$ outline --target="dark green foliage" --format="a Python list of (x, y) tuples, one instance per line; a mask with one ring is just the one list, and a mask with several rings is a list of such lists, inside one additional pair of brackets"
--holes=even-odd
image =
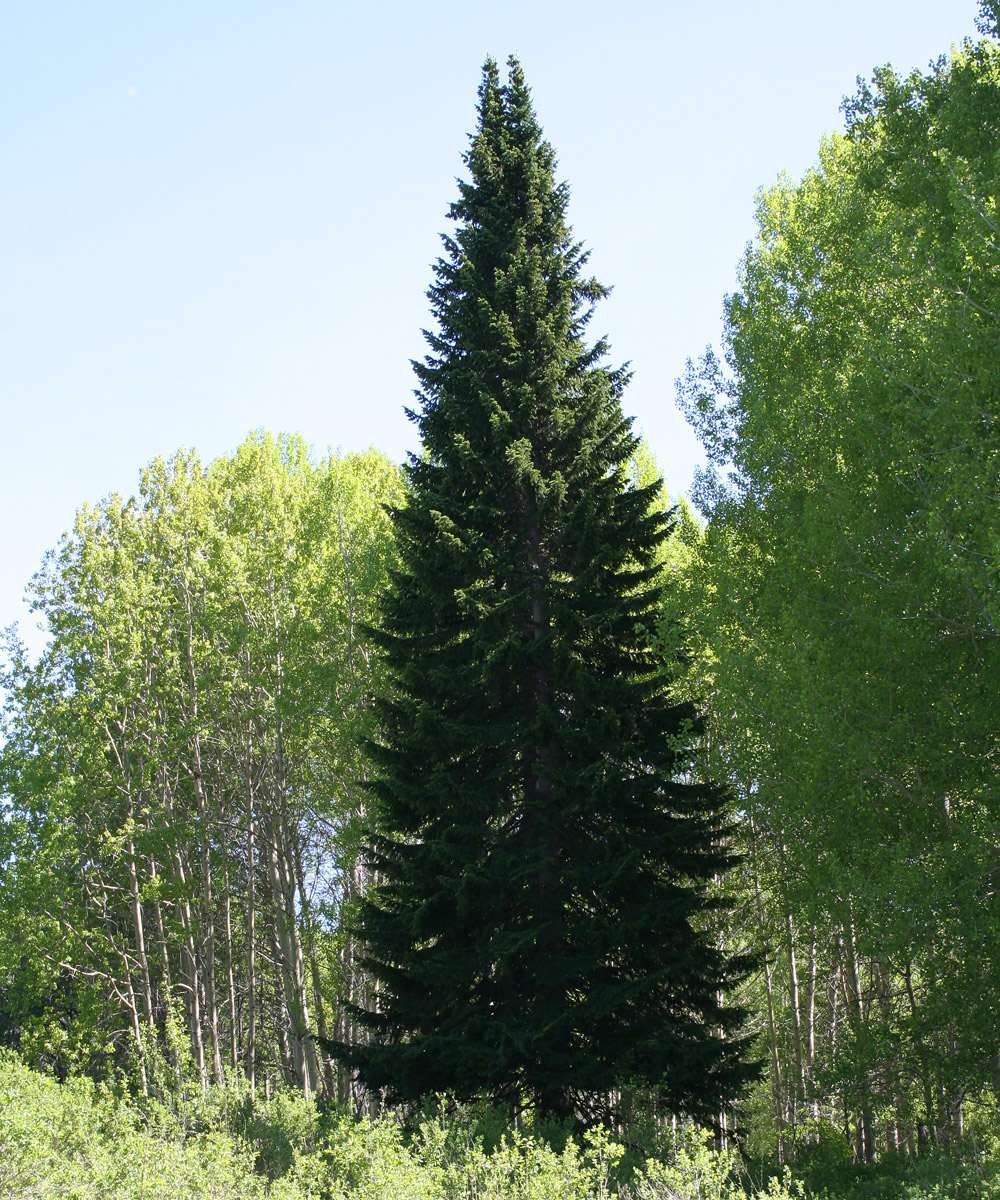
[(691, 779), (698, 724), (694, 711), (672, 699), (651, 642), (663, 594), (657, 557), (671, 522), (651, 504), (659, 487), (632, 487), (627, 468), (638, 444), (619, 404), (628, 372), (601, 366), (607, 344), (583, 337), (594, 303), (607, 290), (583, 273), (587, 258), (565, 222), (568, 186), (554, 183), (554, 153), (541, 135), (519, 65), (512, 60), (506, 86), (488, 61), (479, 94), (479, 128), (466, 159), (471, 176), (449, 214), (458, 224), (429, 293), (438, 331), (427, 335), (431, 353), (417, 368), (423, 453), (409, 463), (410, 501), (395, 513), (402, 565), (377, 634), (395, 680), (392, 700), (382, 700), (385, 736), (373, 749), (377, 821), (370, 852), (379, 882), (363, 903), (360, 928), (378, 1003), (351, 1011), (372, 1041), (337, 1050), (369, 1086), (403, 1101), (442, 1091), (518, 1104), (526, 1094), (542, 1112), (593, 1119), (607, 1110), (610, 1089), (630, 1081), (655, 1086), (673, 1108), (706, 1113), (735, 1092), (747, 1072), (740, 1062), (737, 1010), (722, 1008), (719, 993), (738, 972), (702, 930), (714, 906), (706, 888), (729, 864), (720, 791)]
[(45, 1024), (59, 1031), (64, 1036), (47, 1039), (42, 1052), (33, 1056), (62, 1081), (67, 1078), (73, 1057), (66, 1054), (64, 1042), (80, 1016), (77, 982), (64, 970), (53, 971), (51, 979), (42, 977), (35, 966), (22, 956), (16, 964), (9, 966), (0, 977), (0, 1047), (21, 1052), (26, 1059), (39, 1039), (30, 1037), (37, 1026)]
[(1000, 2), (996, 0), (980, 0), (979, 14), (976, 19), (977, 29), (986, 36), (996, 37), (1000, 31)]

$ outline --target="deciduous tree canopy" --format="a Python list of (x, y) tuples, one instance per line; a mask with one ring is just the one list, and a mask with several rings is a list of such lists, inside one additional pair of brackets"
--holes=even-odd
[(73, 531), (47, 560), (32, 587), (52, 640), (36, 665), (14, 648), (3, 683), (8, 687), (0, 777), (7, 807), (0, 828), (0, 972), (5, 1036), (34, 1060), (59, 1069), (121, 1067), (137, 1049), (143, 1081), (158, 1048), (188, 1045), (201, 1078), (221, 1077), (224, 1064), (284, 1075), (306, 1091), (334, 1088), (311, 1035), (335, 1030), (328, 992), (334, 983), (354, 992), (350, 949), (334, 936), (342, 908), (362, 887), (357, 852), (361, 739), (371, 726), (369, 695), (377, 665), (356, 634), (386, 577), (393, 546), (382, 503), (401, 501), (399, 471), (375, 452), (314, 463), (301, 439), (258, 435), (207, 468), (184, 452), (143, 472), (138, 498), (111, 497), (79, 512)]
[[(758, 206), (759, 236), (744, 258), (739, 290), (726, 301), (726, 364), (709, 354), (682, 386), (682, 400), (718, 466), (731, 464), (730, 486), (714, 497), (703, 557), (701, 618), (712, 653), (721, 740), (774, 874), (778, 940), (793, 953), (791, 911), (801, 931), (800, 962), (825, 953), (849, 1018), (829, 1065), (868, 1128), (877, 1101), (895, 1105), (898, 1129), (922, 1126), (949, 1137), (965, 1093), (992, 1078), (1000, 1033), (995, 983), (1000, 967), (1000, 918), (995, 889), (999, 816), (996, 681), (1000, 676), (1000, 406), (996, 366), (1000, 349), (1000, 255), (997, 219), (997, 156), (1000, 151), (1000, 49), (990, 40), (964, 46), (925, 75), (880, 70), (847, 106), (847, 132), (824, 141), (817, 170), (762, 192)], [(872, 1129), (862, 1127), (862, 1153), (873, 1153)]]

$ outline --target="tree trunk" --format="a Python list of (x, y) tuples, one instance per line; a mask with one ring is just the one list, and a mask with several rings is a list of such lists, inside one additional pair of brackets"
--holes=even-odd
[[(857, 949), (856, 935), (852, 902), (848, 900), (848, 918), (844, 925), (841, 943), (845, 964), (844, 979), (849, 1018), (858, 1040), (864, 1031), (864, 1003)], [(874, 1163), (877, 1157), (872, 1124), (870, 1090), (867, 1073), (859, 1064), (859, 1108), (857, 1126), (857, 1151), (859, 1159), (866, 1163)]]
[[(305, 952), (308, 963), (317, 1028), (320, 1037), (325, 1041), (329, 1040), (320, 970), (315, 942), (315, 934), (309, 897), (306, 890), (302, 860), (300, 839), (296, 836), (294, 840), (294, 857), (297, 879), (301, 918), (305, 939)], [(334, 1095), (335, 1085), (333, 1067), (327, 1056), (317, 1067), (317, 1080), (322, 1079), (323, 1092), (326, 1097)], [(313, 1046), (318, 1061), (321, 1057)]]
[(212, 1052), (212, 1073), (214, 1081), (220, 1081), (222, 1074), (215, 978), (215, 951), (214, 908), (212, 890), (208, 805), (204, 787), (199, 726), (199, 690), (194, 657), (194, 632), (193, 609), (186, 561), (182, 575), (182, 594), (186, 617), (186, 659), (189, 691), (190, 719), (192, 727), (191, 750), (193, 757), (192, 775), (199, 821), (202, 903), (202, 925), (204, 944), (204, 968), (202, 977), (205, 1003), (205, 1016), (208, 1026)]
[(256, 904), (256, 861), (254, 795), (252, 772), (252, 735), (248, 730), (246, 772), (246, 829), (248, 890), (247, 911), (248, 1026), (246, 1069), (249, 1081), (251, 1100), (255, 1100), (256, 1086), (256, 1043), (257, 991), (255, 942)]
[(751, 837), (751, 871), (758, 929), (763, 955), (767, 1009), (768, 1040), (771, 1058), (771, 1089), (773, 1109), (778, 1139), (778, 1152), (779, 1166), (784, 1164), (786, 1153), (784, 1132), (786, 1125), (783, 1096), (782, 1075), (778, 1043), (773, 983), (773, 966), (768, 953), (768, 938), (760, 884), (757, 830), (752, 815), (748, 818)]
[(805, 1097), (806, 1082), (803, 1047), (800, 989), (797, 968), (793, 919), (790, 905), (786, 895), (784, 899), (785, 913), (785, 928), (788, 960), (794, 1055), (795, 1059), (795, 1085), (792, 1092), (791, 1100), (792, 1108), (791, 1121), (793, 1128), (797, 1125), (798, 1102)]

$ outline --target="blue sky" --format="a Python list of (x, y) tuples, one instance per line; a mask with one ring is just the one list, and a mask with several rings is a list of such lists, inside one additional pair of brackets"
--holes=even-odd
[(616, 290), (598, 309), (592, 329), (609, 335), (615, 360), (630, 359), (635, 374), (624, 405), (645, 432), (674, 493), (687, 489), (699, 449), (674, 407), (673, 384), (688, 358), (719, 337), (721, 304), (753, 227), (753, 193), (785, 170), (798, 176), (814, 162), (821, 134), (841, 126), (840, 99), (878, 64), (920, 68), (974, 30), (975, 0), (845, 0), (835, 5), (773, 0), (722, 0), (709, 4), (560, 0), (484, 4), (172, 1), (168, 4), (7, 0), (0, 14), (0, 378), (2, 525), (0, 529), (0, 626), (18, 619), (29, 637), (34, 621), (21, 602), (24, 585), (83, 502), (135, 488), (140, 468), (153, 457), (194, 445), (206, 460), (232, 449), (255, 427), (301, 432), (318, 450), (376, 445), (399, 460), (417, 443), (402, 410), (411, 400), (410, 358), (422, 355), (427, 288), (471, 127), (482, 59), (518, 54), (571, 194), (570, 220), (591, 251), (593, 272)]

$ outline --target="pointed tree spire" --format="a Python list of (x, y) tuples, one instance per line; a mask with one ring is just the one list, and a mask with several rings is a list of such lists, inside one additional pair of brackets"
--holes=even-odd
[(377, 882), (362, 904), (358, 928), (378, 994), (370, 1007), (352, 1010), (368, 1041), (335, 1048), (368, 1085), (402, 1101), (441, 1091), (534, 1105), (555, 1116), (605, 1114), (612, 1090), (633, 1081), (657, 1088), (676, 1109), (711, 1111), (744, 1077), (736, 1028), (741, 1016), (718, 999), (733, 967), (703, 933), (709, 879), (728, 868), (720, 793), (691, 779), (694, 713), (673, 701), (650, 641), (662, 596), (658, 554), (670, 522), (652, 503), (660, 487), (633, 488), (627, 468), (638, 443), (620, 407), (628, 371), (605, 365), (606, 344), (584, 340), (593, 305), (607, 290), (583, 272), (588, 258), (565, 222), (569, 188), (555, 182), (555, 157), (538, 124), (519, 64), (511, 59), (507, 84), (488, 59), (479, 92), (479, 125), (465, 159), (470, 174), (449, 212), (457, 227), (437, 265), (429, 296), (437, 325), (417, 374), (422, 453), (409, 462), (410, 502), (394, 514), (402, 564), (377, 633), (396, 685), (382, 700), (384, 739), (373, 747), (375, 812), (369, 851)]

